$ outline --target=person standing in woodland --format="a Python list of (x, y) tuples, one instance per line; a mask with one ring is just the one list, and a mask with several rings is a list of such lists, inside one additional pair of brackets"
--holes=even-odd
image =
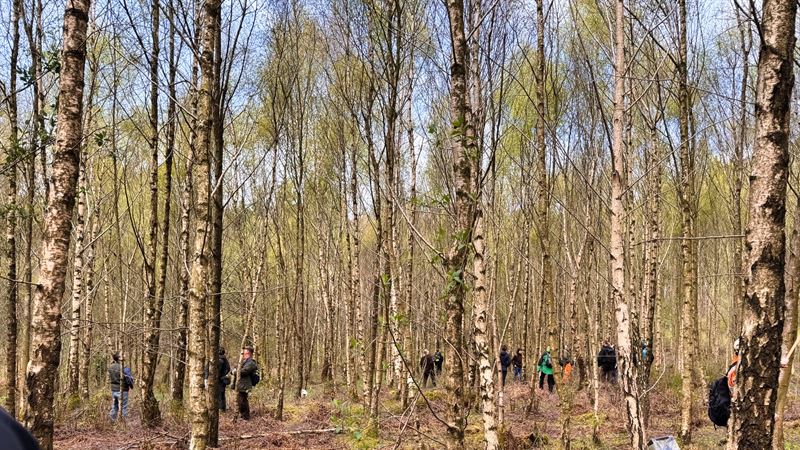
[(548, 391), (552, 394), (555, 386), (555, 380), (553, 374), (553, 369), (551, 351), (549, 346), (541, 356), (537, 366), (539, 374), (539, 388), (540, 390), (544, 389), (544, 380), (547, 379)]
[(112, 395), (112, 406), (109, 415), (112, 422), (116, 422), (120, 412), (124, 420), (127, 416), (129, 392), (133, 387), (134, 384), (130, 368), (124, 366), (124, 358), (117, 352), (112, 355), (113, 362), (108, 369), (109, 379)]
[(501, 348), (500, 357), (499, 355), (501, 370), (501, 378), (502, 386), (505, 386), (505, 383), (507, 375), (508, 369), (511, 365), (512, 361), (511, 362), (511, 357), (507, 350), (509, 349), (504, 344)]
[(255, 384), (252, 376), (257, 375), (258, 367), (252, 356), (254, 351), (252, 347), (245, 347), (242, 354), (243, 358), (238, 371), (238, 380), (235, 388), (237, 392), (237, 404), (240, 417), (244, 420), (250, 420), (249, 394)]
[(219, 352), (218, 365), (219, 383), (217, 384), (218, 394), (218, 408), (222, 411), (226, 411), (226, 398), (225, 389), (228, 384), (230, 384), (230, 375), (231, 369), (230, 364), (226, 356), (224, 348), (220, 348)]
[(434, 356), (434, 361), (436, 369), (436, 375), (437, 377), (441, 375), (443, 366), (444, 358), (444, 356), (438, 347)]
[(514, 377), (515, 381), (524, 382), (523, 371), (523, 359), (524, 361), (522, 349), (518, 349), (516, 353), (512, 359), (512, 363), (514, 368)]
[(420, 361), (420, 367), (423, 373), (423, 387), (427, 387), (427, 383), (429, 378), (431, 379), (433, 387), (436, 387), (436, 379), (435, 364), (433, 356), (430, 355), (428, 350), (426, 348)]

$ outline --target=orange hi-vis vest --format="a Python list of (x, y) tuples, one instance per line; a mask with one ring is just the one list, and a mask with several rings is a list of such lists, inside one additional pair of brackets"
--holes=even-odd
[(735, 381), (738, 367), (739, 357), (738, 355), (734, 355), (731, 362), (732, 366), (729, 370), (727, 374), (728, 384), (729, 388), (733, 388), (735, 385)]

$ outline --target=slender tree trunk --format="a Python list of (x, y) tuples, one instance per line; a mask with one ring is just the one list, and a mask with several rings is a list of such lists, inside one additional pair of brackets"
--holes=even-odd
[(444, 259), (444, 267), (446, 276), (445, 303), (446, 317), (445, 335), (449, 345), (445, 346), (445, 359), (447, 363), (447, 395), (445, 417), (447, 425), (447, 448), (463, 448), (467, 408), (465, 400), (463, 359), (466, 359), (463, 336), (464, 301), (466, 292), (465, 279), (465, 269), (469, 257), (476, 198), (473, 190), (473, 170), (478, 152), (476, 137), (468, 91), (467, 78), (469, 71), (469, 51), (464, 20), (465, 6), (463, 0), (448, 0), (446, 4), (449, 18), (452, 48), (450, 72), (450, 108), (452, 117), (451, 144), (450, 148), (455, 197), (453, 204), (454, 222), (450, 239), (451, 245)]
[(154, 394), (155, 372), (158, 364), (161, 308), (157, 295), (156, 274), (159, 220), (158, 213), (159, 188), (158, 184), (159, 174), (159, 111), (158, 107), (159, 95), (159, 77), (158, 73), (160, 48), (159, 32), (160, 22), (160, 0), (151, 0), (151, 52), (149, 56), (150, 78), (150, 100), (148, 113), (150, 126), (149, 147), (151, 155), (150, 166), (150, 210), (148, 244), (143, 259), (147, 297), (145, 344), (145, 355), (142, 377), (142, 424), (147, 427), (157, 426), (161, 421), (159, 406)]
[(89, 219), (91, 225), (89, 237), (89, 244), (86, 251), (85, 272), (84, 319), (84, 326), (82, 340), (82, 355), (80, 361), (80, 399), (85, 402), (89, 400), (90, 388), (90, 380), (89, 376), (91, 363), (92, 335), (94, 321), (93, 310), (93, 305), (95, 285), (94, 280), (95, 268), (95, 241), (99, 235), (99, 219), (97, 211), (90, 210)]
[(214, 175), (213, 190), (211, 194), (212, 207), (211, 264), (211, 294), (208, 298), (207, 312), (208, 324), (207, 400), (209, 412), (209, 433), (208, 446), (218, 448), (219, 409), (218, 400), (218, 390), (225, 387), (219, 384), (219, 368), (217, 364), (220, 345), (221, 327), (222, 276), (223, 254), (223, 217), (224, 211), (223, 196), (224, 176), (223, 169), (224, 147), (222, 103), (225, 95), (221, 81), (221, 15), (218, 10), (215, 14), (214, 37), (214, 87), (212, 113), (212, 158)]
[(18, 327), (17, 316), (18, 291), (17, 278), (17, 243), (16, 239), (17, 217), (17, 174), (18, 160), (24, 155), (18, 138), (17, 95), (17, 66), (19, 50), (19, 25), (22, 7), (22, 0), (14, 0), (12, 8), (12, 42), (11, 46), (8, 106), (9, 116), (9, 146), (6, 150), (6, 163), (4, 169), (7, 173), (6, 214), (6, 269), (5, 274), (8, 283), (6, 301), (6, 334), (5, 351), (7, 364), (5, 372), (6, 386), (4, 407), (9, 414), (16, 416), (16, 404), (17, 394), (16, 390), (17, 372), (17, 331)]
[(73, 264), (73, 274), (70, 328), (70, 342), (68, 366), (68, 392), (70, 396), (77, 396), (79, 392), (79, 360), (81, 316), (81, 309), (83, 298), (83, 279), (82, 275), (84, 264), (84, 251), (86, 212), (86, 191), (87, 187), (85, 162), (81, 160), (79, 171), (79, 179), (78, 183), (80, 191), (77, 195), (77, 214), (75, 226), (76, 243), (75, 248), (75, 256)]
[(678, 85), (680, 146), (680, 190), (679, 194), (681, 219), (682, 304), (680, 342), (682, 362), (681, 367), (682, 396), (681, 411), (681, 440), (686, 445), (692, 442), (692, 434), (694, 385), (695, 381), (693, 376), (697, 362), (695, 356), (697, 345), (697, 306), (696, 283), (696, 245), (694, 239), (694, 215), (693, 206), (695, 202), (693, 149), (691, 145), (692, 139), (689, 132), (690, 101), (688, 87), (687, 48), (687, 31), (686, 4), (685, 0), (679, 0), (679, 42), (677, 71)]
[[(26, 263), (23, 278), (25, 282), (25, 298), (22, 304), (22, 313), (23, 333), (21, 345), (18, 352), (20, 364), (23, 368), (29, 359), (31, 344), (31, 307), (33, 303), (33, 285), (32, 281), (33, 269), (32, 255), (33, 241), (33, 228), (35, 219), (36, 179), (36, 157), (42, 146), (40, 132), (44, 127), (44, 118), (41, 113), (41, 109), (44, 102), (44, 95), (42, 91), (41, 62), (41, 55), (40, 51), (42, 38), (41, 25), (41, 15), (42, 9), (41, 0), (37, 0), (31, 8), (30, 20), (24, 20), (23, 23), (28, 40), (32, 64), (31, 68), (34, 79), (32, 86), (32, 98), (30, 142), (30, 151), (27, 158), (26, 183), (27, 196), (26, 201), (24, 258)], [(26, 408), (26, 398), (24, 394), (26, 380), (24, 371), (18, 370), (19, 409), (23, 415)]]
[(740, 362), (733, 397), (729, 444), (730, 448), (754, 448), (764, 449), (772, 447), (779, 374), (779, 364), (784, 326), (785, 207), (789, 159), (788, 144), (791, 94), (794, 82), (793, 67), (795, 32), (796, 2), (764, 0), (762, 23), (762, 42), (759, 57), (756, 96), (756, 137), (750, 178), (749, 219), (745, 241), (749, 251), (742, 338), (740, 348)]
[(214, 61), (215, 38), (220, 10), (220, 0), (209, 0), (204, 3), (201, 29), (200, 58), (201, 81), (198, 94), (198, 118), (197, 147), (191, 157), (193, 161), (192, 184), (194, 191), (193, 218), (195, 231), (188, 297), (189, 305), (189, 324), (191, 332), (189, 343), (189, 370), (191, 425), (190, 450), (204, 450), (208, 445), (208, 433), (209, 417), (206, 393), (204, 387), (204, 371), (206, 363), (206, 331), (208, 323), (206, 314), (209, 295), (208, 289), (209, 277), (209, 259), (211, 235), (210, 199), (211, 170), (209, 158), (213, 150), (214, 82), (215, 78)]
[(788, 354), (797, 338), (798, 318), (798, 299), (800, 295), (800, 207), (796, 207), (794, 214), (794, 227), (791, 234), (791, 241), (787, 263), (788, 267), (784, 276), (786, 288), (785, 307), (785, 319), (781, 358), (781, 365), (778, 382), (777, 402), (775, 416), (775, 427), (773, 441), (773, 450), (784, 450), (784, 414), (789, 398), (789, 389), (793, 371), (794, 353)]
[(634, 366), (631, 359), (632, 347), (630, 332), (630, 318), (628, 302), (626, 298), (623, 232), (623, 221), (626, 214), (626, 210), (623, 199), (625, 188), (624, 149), (623, 132), (625, 121), (624, 78), (627, 72), (625, 57), (625, 34), (624, 30), (625, 14), (624, 0), (617, 0), (615, 7), (616, 22), (615, 27), (614, 100), (611, 191), (610, 257), (611, 277), (617, 327), (617, 350), (620, 379), (625, 401), (631, 448), (638, 449), (645, 449), (643, 422), (638, 395), (637, 379)]
[[(738, 131), (736, 135), (735, 152), (733, 164), (734, 179), (731, 193), (732, 213), (732, 233), (737, 236), (741, 236), (743, 232), (742, 227), (742, 194), (744, 182), (744, 155), (746, 143), (748, 116), (747, 96), (750, 70), (749, 62), (750, 52), (752, 45), (752, 36), (749, 20), (739, 18), (739, 8), (734, 8), (736, 13), (742, 55), (742, 75), (739, 93), (739, 101), (740, 105)], [(733, 276), (733, 316), (730, 335), (733, 340), (738, 336), (742, 327), (742, 317), (745, 282), (744, 271), (746, 264), (744, 259), (742, 241), (739, 237), (734, 242), (732, 267), (731, 272)]]
[(490, 450), (499, 448), (499, 444), (495, 420), (496, 410), (494, 395), (493, 361), (489, 353), (489, 344), (487, 336), (487, 308), (486, 271), (484, 255), (485, 249), (482, 221), (483, 223), (482, 212), (478, 209), (472, 243), (475, 253), (473, 261), (473, 275), (475, 276), (473, 297), (474, 319), (473, 339), (479, 360), (478, 365), (480, 383), (481, 407), (484, 429), (485, 449)]
[[(179, 246), (182, 260), (179, 282), (179, 292), (180, 304), (178, 320), (178, 332), (175, 370), (172, 383), (172, 399), (176, 401), (182, 401), (184, 397), (184, 382), (187, 362), (188, 342), (189, 308), (189, 291), (191, 256), (190, 249), (190, 211), (192, 207), (194, 162), (192, 158), (188, 158), (186, 164), (186, 178), (181, 199), (181, 229), (179, 237)], [(191, 98), (192, 118), (190, 122), (189, 139), (189, 151), (191, 156), (197, 152), (198, 140), (197, 114), (199, 110), (198, 99), (198, 66), (195, 62), (192, 69)]]
[(68, 265), (70, 237), (72, 226), (71, 222), (81, 155), (84, 73), (89, 0), (70, 0), (65, 8), (63, 34), (63, 49), (60, 74), (57, 121), (59, 125), (52, 165), (47, 210), (45, 214), (41, 259), (40, 278), (35, 290), (32, 323), (32, 344), (34, 351), (28, 366), (26, 379), (28, 406), (25, 416), (25, 424), (44, 450), (51, 450), (53, 446), (54, 409), (53, 402), (61, 345), (59, 337), (60, 307), (65, 287), (66, 269)]

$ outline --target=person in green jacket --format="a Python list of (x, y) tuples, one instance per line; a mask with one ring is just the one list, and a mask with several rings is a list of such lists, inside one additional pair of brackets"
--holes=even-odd
[(250, 420), (249, 396), (249, 392), (253, 389), (254, 385), (252, 377), (258, 370), (258, 364), (252, 359), (253, 352), (253, 348), (248, 346), (243, 349), (242, 355), (243, 357), (238, 372), (238, 379), (234, 389), (237, 391), (237, 403), (240, 417), (244, 420)]
[(537, 369), (540, 375), (539, 378), (539, 389), (543, 389), (545, 377), (547, 378), (548, 389), (550, 393), (552, 393), (555, 385), (555, 380), (553, 374), (553, 367), (550, 347), (549, 346), (541, 356), (537, 365)]

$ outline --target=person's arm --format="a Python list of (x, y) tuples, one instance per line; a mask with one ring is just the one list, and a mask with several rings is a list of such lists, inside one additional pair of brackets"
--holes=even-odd
[(240, 370), (240, 374), (239, 375), (240, 377), (249, 376), (255, 371), (255, 365), (252, 360), (250, 360), (245, 363)]

